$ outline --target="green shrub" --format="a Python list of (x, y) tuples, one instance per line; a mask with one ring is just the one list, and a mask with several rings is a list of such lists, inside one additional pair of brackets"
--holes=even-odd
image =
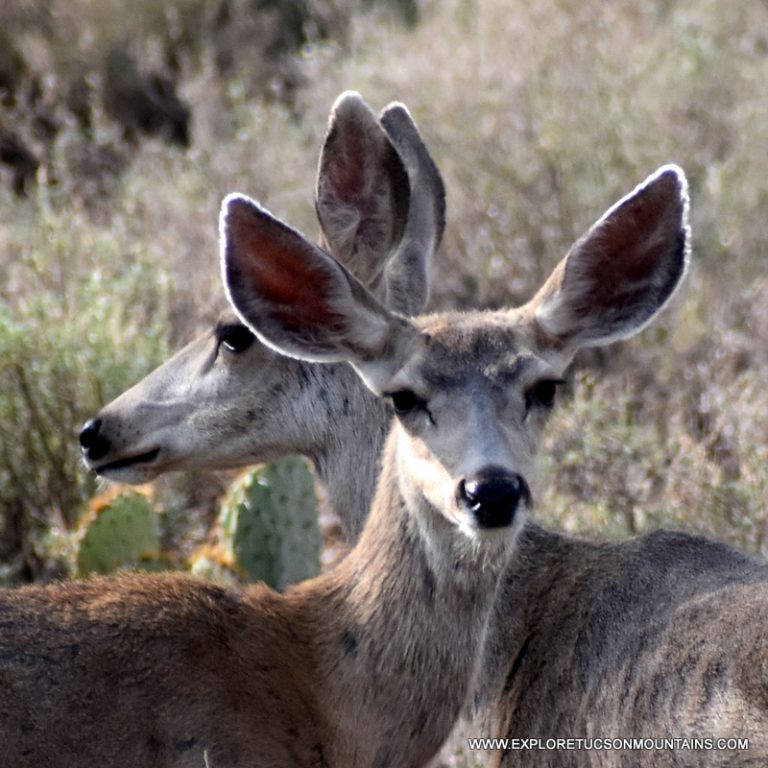
[(167, 352), (162, 330), (166, 320), (164, 288), (157, 265), (141, 247), (130, 245), (117, 218), (110, 228), (97, 226), (76, 212), (58, 213), (43, 205), (26, 211), (35, 226), (18, 223), (0, 256), (6, 279), (0, 298), (0, 518), (5, 526), (5, 543), (8, 547), (11, 527), (31, 569), (44, 556), (39, 535), (52, 525), (71, 529), (94, 491), (96, 482), (80, 465), (77, 437), (81, 425), (102, 406), (160, 362)]
[(768, 424), (754, 415), (768, 413), (768, 398), (763, 381), (750, 370), (737, 374), (723, 365), (724, 357), (715, 355), (721, 366), (699, 365), (682, 388), (661, 369), (645, 380), (584, 372), (577, 375), (573, 395), (556, 410), (544, 453), (546, 469), (539, 515), (545, 522), (571, 531), (621, 537), (660, 527), (685, 529), (728, 541), (754, 554), (768, 557)]

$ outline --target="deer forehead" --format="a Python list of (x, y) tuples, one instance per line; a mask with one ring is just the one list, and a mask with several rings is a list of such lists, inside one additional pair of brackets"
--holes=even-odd
[(481, 381), (512, 387), (517, 382), (524, 384), (534, 378), (557, 375), (548, 362), (537, 353), (527, 325), (516, 321), (514, 314), (507, 312), (481, 312), (465, 314), (448, 313), (420, 318), (417, 323), (422, 333), (423, 342), (418, 351), (402, 370), (403, 378), (420, 382), (423, 387), (437, 390), (468, 386), (478, 386)]

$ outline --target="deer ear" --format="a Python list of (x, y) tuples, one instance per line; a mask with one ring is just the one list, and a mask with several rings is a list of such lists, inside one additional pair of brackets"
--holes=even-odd
[(409, 204), (409, 180), (402, 162), (375, 115), (359, 94), (349, 91), (342, 94), (333, 106), (318, 166), (316, 193), (316, 208), (323, 235), (330, 252), (365, 285), (372, 290), (377, 289), (387, 261), (402, 236)]
[(384, 109), (379, 120), (405, 165), (410, 185), (410, 196), (404, 232), (396, 251), (386, 265), (385, 282), (388, 306), (411, 317), (422, 311), (429, 297), (429, 274), (431, 257), (439, 246), (445, 226), (445, 189), (439, 170), (431, 157), (409, 112), (403, 104), (393, 102)]
[(392, 335), (400, 331), (402, 321), (380, 305), (361, 284), (330, 256), (248, 198), (240, 195), (230, 195), (223, 202), (220, 219), (222, 275), (229, 300), (242, 320), (267, 344), (282, 353), (302, 359), (326, 362), (346, 360), (361, 367), (374, 358), (381, 358), (392, 345)]
[(573, 247), (527, 307), (546, 338), (552, 339), (554, 344), (572, 354), (580, 347), (600, 345), (631, 336), (640, 330), (658, 314), (676, 291), (686, 271), (689, 255), (688, 200), (686, 179), (682, 170), (672, 165), (664, 166), (606, 212)]

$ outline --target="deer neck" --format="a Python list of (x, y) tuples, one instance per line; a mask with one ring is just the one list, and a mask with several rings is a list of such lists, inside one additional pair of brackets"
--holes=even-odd
[[(381, 477), (372, 511), (358, 544), (341, 564), (313, 583), (312, 591), (323, 595), (312, 602), (323, 605), (326, 613), (316, 621), (317, 659), (328, 700), (325, 708), (338, 752), (331, 763), (394, 766), (420, 764), (436, 752), (456, 720), (473, 685), (503, 561), (478, 563), (477, 553), (460, 541), (465, 536), (447, 522), (433, 525), (428, 537), (445, 541), (426, 541), (424, 524), (418, 518), (435, 513), (423, 498), (415, 499), (411, 489), (404, 489), (395, 452), (397, 435), (393, 433), (385, 453)], [(435, 558), (441, 553), (455, 557), (452, 566), (435, 567)], [(354, 755), (345, 751), (356, 745)]]
[(353, 544), (358, 540), (365, 524), (366, 516), (372, 505), (380, 463), (381, 453), (391, 422), (391, 415), (386, 405), (361, 385), (358, 377), (346, 363), (332, 366), (312, 366), (316, 376), (320, 377), (325, 399), (313, 406), (327, 415), (322, 428), (317, 430), (305, 452), (312, 460), (319, 478), (325, 488), (329, 505), (340, 519), (347, 543)]
[[(470, 715), (476, 717), (492, 703), (507, 695), (507, 688), (525, 660), (530, 637), (537, 637), (547, 630), (542, 617), (549, 617), (548, 605), (552, 602), (552, 595), (560, 594), (564, 583), (577, 583), (590, 558), (593, 545), (544, 528), (529, 519), (518, 537), (514, 557), (510, 559), (502, 575), (496, 602), (491, 612), (487, 642), (482, 666), (478, 674)], [(558, 605), (558, 611), (565, 607)]]

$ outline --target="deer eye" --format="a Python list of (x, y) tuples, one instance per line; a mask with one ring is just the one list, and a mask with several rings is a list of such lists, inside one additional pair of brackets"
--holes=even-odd
[(230, 351), (236, 354), (242, 353), (250, 347), (254, 341), (254, 335), (245, 325), (238, 323), (232, 323), (223, 325), (217, 328), (216, 333), (219, 345), (222, 345)]
[(388, 395), (393, 405), (395, 412), (399, 415), (405, 415), (419, 408), (424, 408), (426, 402), (417, 396), (412, 390), (400, 390)]
[(545, 379), (534, 384), (526, 393), (526, 406), (529, 410), (532, 407), (539, 407), (549, 409), (554, 406), (558, 386), (564, 383), (562, 380), (553, 380)]

